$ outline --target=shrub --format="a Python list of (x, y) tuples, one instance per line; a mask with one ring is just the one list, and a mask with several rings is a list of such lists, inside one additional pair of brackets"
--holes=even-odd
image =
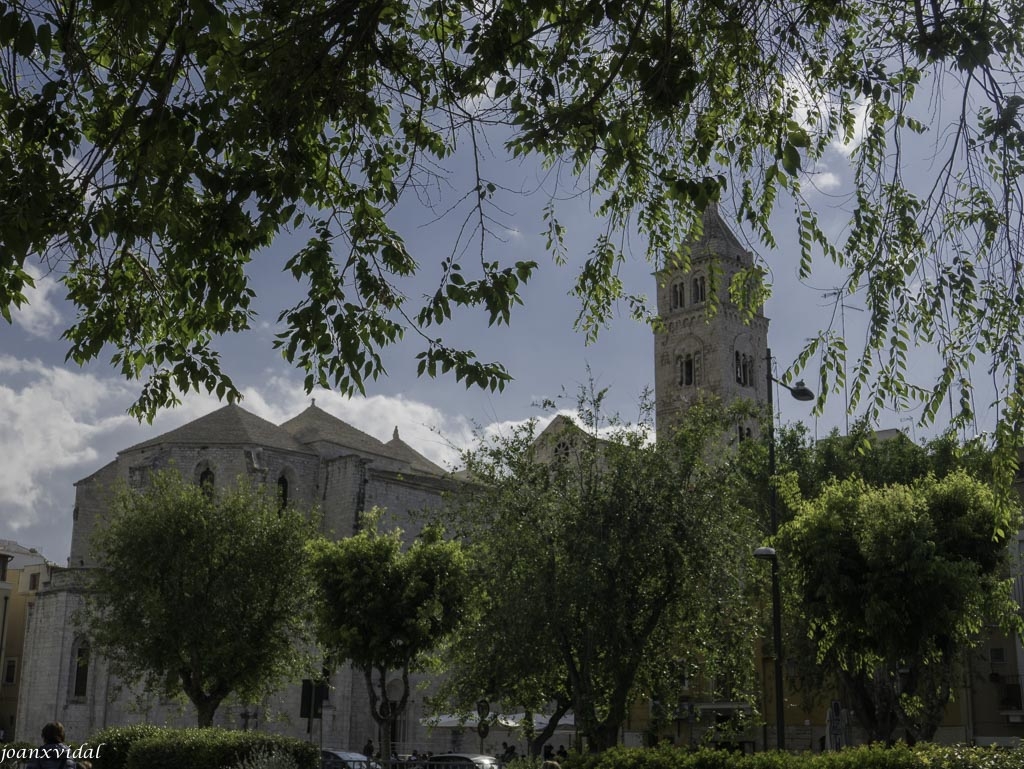
[(127, 756), (132, 746), (140, 740), (160, 732), (164, 727), (148, 724), (136, 724), (125, 726), (109, 727), (96, 733), (86, 744), (98, 750), (96, 758), (92, 761), (93, 769), (126, 769)]
[(213, 728), (194, 729), (166, 729), (138, 741), (130, 751), (125, 769), (229, 769), (261, 753), (285, 754), (293, 758), (297, 769), (319, 769), (319, 750), (314, 746), (296, 739), (258, 732), (244, 732)]

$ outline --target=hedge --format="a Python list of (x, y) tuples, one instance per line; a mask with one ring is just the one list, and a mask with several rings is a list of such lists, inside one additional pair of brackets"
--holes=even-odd
[(125, 769), (229, 769), (258, 752), (283, 752), (292, 755), (300, 769), (319, 769), (320, 753), (318, 747), (294, 738), (252, 731), (238, 731), (212, 728), (194, 729), (168, 729), (139, 740), (130, 751)]
[(131, 726), (110, 728), (100, 731), (89, 740), (89, 746), (99, 747), (98, 759), (93, 762), (94, 769), (228, 769), (259, 752), (286, 752), (294, 758), (300, 769), (318, 769), (320, 762), (318, 747), (293, 738), (253, 731), (236, 731), (216, 728), (202, 729), (180, 729), (144, 724)]
[(1018, 748), (950, 746), (923, 744), (911, 748), (900, 744), (893, 747), (867, 746), (826, 753), (782, 753), (771, 751), (753, 754), (743, 754), (707, 749), (693, 751), (665, 746), (651, 749), (635, 748), (615, 748), (599, 754), (574, 754), (563, 765), (565, 769), (1024, 769), (1024, 749)]

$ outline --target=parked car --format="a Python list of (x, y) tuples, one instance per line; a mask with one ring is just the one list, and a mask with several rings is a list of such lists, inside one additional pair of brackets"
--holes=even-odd
[(321, 750), (321, 769), (381, 769), (380, 763), (372, 760), (363, 754), (355, 752), (329, 749)]
[(482, 754), (466, 753), (447, 753), (430, 756), (426, 764), (427, 769), (500, 769), (501, 763), (496, 757)]

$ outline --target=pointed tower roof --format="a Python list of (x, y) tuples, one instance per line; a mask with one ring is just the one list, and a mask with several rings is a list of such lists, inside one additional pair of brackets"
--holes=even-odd
[(703, 213), (703, 233), (701, 238), (694, 243), (694, 257), (698, 258), (702, 257), (713, 256), (717, 258), (728, 257), (739, 259), (745, 264), (752, 264), (752, 255), (736, 235), (720, 214), (717, 203), (710, 203)]
[(247, 411), (236, 404), (230, 404), (168, 432), (123, 450), (119, 453), (168, 444), (208, 445), (239, 444), (253, 444), (278, 449), (309, 454), (309, 449), (298, 442), (291, 434), (270, 422)]
[(397, 425), (394, 430), (392, 440), (385, 444), (390, 455), (408, 463), (414, 470), (431, 475), (447, 475), (446, 471), (419, 453), (400, 438)]
[(365, 433), (313, 404), (298, 415), (282, 424), (281, 428), (289, 433), (300, 443), (307, 444), (319, 441), (329, 443), (363, 452), (389, 457), (389, 452), (383, 443), (369, 434)]

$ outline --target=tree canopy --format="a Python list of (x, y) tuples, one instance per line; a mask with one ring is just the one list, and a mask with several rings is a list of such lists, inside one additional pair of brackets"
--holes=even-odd
[(803, 618), (817, 663), (838, 679), (871, 740), (891, 741), (898, 725), (910, 740), (931, 739), (942, 720), (955, 680), (954, 672), (987, 623), (997, 622), (1009, 627), (1020, 627), (1005, 568), (1006, 538), (992, 536), (1001, 515), (990, 488), (958, 469), (939, 481), (931, 474), (909, 483), (870, 487), (860, 477), (831, 482), (780, 530), (780, 553), (784, 553), (785, 574), (796, 590), (796, 609)]
[(484, 442), (465, 457), (472, 482), (443, 515), (452, 516), (473, 550), (471, 610), (453, 644), (446, 695), (465, 712), (481, 694), (506, 709), (545, 712), (554, 707), (554, 723), (571, 707), (577, 727), (593, 751), (612, 746), (635, 698), (657, 697), (669, 712), (679, 700), (687, 676), (708, 686), (714, 677), (719, 689), (707, 695), (726, 700), (749, 698), (753, 685), (749, 639), (757, 626), (749, 593), (752, 548), (758, 539), (754, 518), (742, 504), (731, 464), (718, 455), (735, 428), (735, 417), (710, 404), (694, 405), (677, 433), (652, 444), (647, 429), (614, 424), (598, 436), (600, 398), (580, 411), (585, 429), (562, 421), (538, 437), (530, 424), (502, 438)]
[[(365, 517), (368, 525), (354, 536), (337, 541), (317, 540), (310, 547), (316, 590), (317, 636), (325, 653), (336, 665), (348, 660), (365, 678), (373, 720), (385, 726), (381, 754), (389, 757), (391, 727), (406, 707), (410, 691), (409, 673), (425, 668), (430, 653), (444, 643), (460, 621), (469, 590), (466, 556), (460, 543), (445, 540), (439, 527), (426, 527), (407, 548), (403, 547), (402, 531), (378, 532), (374, 515)], [(392, 674), (398, 674), (401, 686), (397, 694), (389, 684)]]
[[(642, 0), (527, 0), (515, 4), (472, 0), (381, 0), (371, 3), (318, 0), (154, 0), (143, 14), (125, 2), (18, 0), (1, 5), (0, 42), (7, 64), (0, 73), (0, 245), (0, 314), (24, 302), (37, 259), (61, 278), (78, 315), (65, 333), (72, 361), (92, 361), (109, 345), (123, 375), (144, 382), (133, 412), (146, 417), (185, 390), (204, 388), (230, 399), (239, 395), (217, 354), (216, 338), (248, 328), (253, 320), (252, 260), (286, 230), (308, 238), (285, 265), (305, 295), (280, 311), (279, 346), (306, 375), (306, 385), (358, 390), (382, 371), (381, 350), (408, 332), (421, 336), (420, 374), (451, 372), (469, 384), (500, 388), (510, 372), (446, 341), (441, 328), (467, 307), (483, 308), (490, 323), (507, 323), (538, 262), (504, 263), (490, 255), (492, 216), (509, 192), (481, 171), (481, 156), (530, 157), (558, 169), (542, 223), (555, 261), (574, 261), (579, 329), (592, 337), (622, 300), (643, 316), (643, 299), (627, 296), (617, 271), (632, 242), (659, 268), (687, 263), (685, 242), (700, 229), (699, 210), (718, 200), (768, 248), (776, 242), (769, 217), (780, 210), (798, 237), (801, 275), (824, 263), (839, 267), (842, 298), (857, 291), (871, 314), (866, 346), (851, 354), (852, 401), (869, 409), (922, 402), (925, 422), (950, 398), (963, 419), (973, 411), (972, 366), (987, 366), (1002, 398), (999, 440), (1013, 444), (1024, 431), (1024, 318), (1020, 299), (1022, 127), (1021, 63), (1024, 5), (1018, 0), (836, 2), (832, 0)], [(456, 160), (477, 170), (467, 189), (456, 191), (450, 255), (436, 272), (397, 231), (403, 202), (437, 188)], [(824, 227), (810, 195), (821, 158), (837, 144), (851, 152), (852, 186)], [(585, 257), (569, 254), (558, 202), (566, 192), (588, 192), (605, 227)], [(833, 329), (822, 329), (798, 361), (822, 370), (821, 396), (846, 384), (848, 346)], [(915, 342), (938, 348), (944, 363), (934, 383), (913, 381), (907, 351)], [(760, 264), (733, 287), (748, 305), (759, 303), (770, 264)], [(927, 179), (915, 179), (905, 168), (906, 155), (925, 141), (933, 147)], [(426, 295), (408, 290), (412, 277), (427, 272), (437, 282)]]
[(304, 567), (303, 552), (315, 529), (306, 513), (281, 508), (273, 495), (242, 482), (235, 488), (214, 491), (185, 482), (175, 470), (153, 473), (144, 490), (123, 490), (94, 536), (93, 545), (99, 568), (92, 571), (84, 618), (87, 635), (124, 681), (143, 683), (145, 693), (172, 697), (184, 693), (196, 708), (198, 726), (210, 726), (220, 704), (231, 694), (246, 702), (258, 701), (291, 679), (300, 677), (310, 662), (300, 649), (309, 639), (309, 576)]

